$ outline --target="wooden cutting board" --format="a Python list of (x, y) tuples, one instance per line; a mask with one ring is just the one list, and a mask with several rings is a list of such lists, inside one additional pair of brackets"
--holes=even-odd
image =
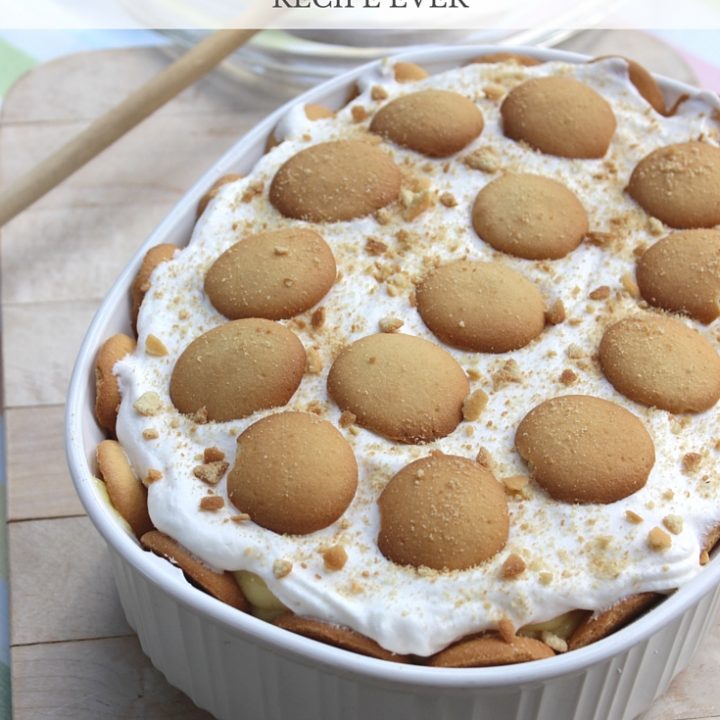
[[(15, 720), (137, 718), (148, 720), (197, 720), (210, 717), (165, 681), (146, 659), (119, 606), (104, 543), (85, 516), (70, 481), (63, 450), (63, 403), (75, 353), (97, 305), (134, 251), (189, 186), (246, 130), (285, 99), (258, 82), (231, 83), (218, 74), (191, 88), (3, 229), (0, 244), (4, 408), (7, 427), (8, 526), (10, 548), (12, 689)], [(68, 57), (36, 68), (18, 82), (5, 100), (0, 121), (0, 182), (9, 183), (168, 63), (168, 57), (160, 50), (135, 49), (97, 52)], [(716, 625), (693, 663), (646, 716), (646, 720), (720, 719), (720, 695), (713, 691), (720, 666), (720, 625)]]

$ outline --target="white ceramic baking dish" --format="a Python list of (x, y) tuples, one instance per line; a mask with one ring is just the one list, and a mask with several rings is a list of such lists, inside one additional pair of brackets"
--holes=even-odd
[[(82, 344), (71, 381), (66, 407), (66, 438), (68, 462), (79, 496), (106, 543), (123, 608), (147, 655), (169, 681), (218, 718), (301, 720), (366, 720), (373, 717), (400, 720), (508, 720), (534, 718), (541, 720), (633, 718), (648, 708), (689, 661), (714, 620), (720, 600), (720, 558), (715, 558), (696, 578), (628, 627), (583, 649), (534, 663), (478, 669), (445, 669), (393, 664), (347, 652), (300, 637), (236, 610), (193, 588), (175, 567), (145, 551), (122, 529), (93, 483), (95, 447), (103, 436), (94, 419), (94, 359), (98, 346), (114, 332), (129, 332), (129, 288), (146, 249), (159, 243), (186, 244), (194, 227), (196, 203), (217, 177), (228, 172), (247, 173), (263, 153), (267, 137), (290, 105), (276, 111), (238, 142), (191, 189), (136, 253), (101, 305)], [(483, 53), (497, 51), (497, 47), (477, 46), (425, 50), (397, 56), (438, 72), (458, 66)], [(313, 89), (291, 103), (321, 102), (335, 108), (342, 105), (355, 79), (373, 67), (371, 63)], [(503, 48), (547, 60), (586, 61), (585, 57), (564, 52), (526, 48)], [(670, 102), (683, 93), (696, 94), (697, 90), (661, 78), (662, 87)]]

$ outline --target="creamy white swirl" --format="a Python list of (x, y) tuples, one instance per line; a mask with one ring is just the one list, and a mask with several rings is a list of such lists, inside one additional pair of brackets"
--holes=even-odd
[[(369, 120), (358, 123), (347, 106), (332, 120), (308, 121), (299, 106), (290, 112), (278, 131), (285, 141), (260, 160), (249, 177), (224, 187), (197, 223), (188, 247), (156, 269), (139, 317), (139, 349), (116, 366), (123, 398), (117, 425), (119, 438), (141, 477), (152, 467), (164, 475), (149, 488), (149, 510), (154, 523), (214, 568), (252, 570), (292, 611), (352, 627), (395, 652), (428, 655), (470, 632), (496, 626), (501, 617), (519, 625), (546, 620), (572, 608), (601, 609), (630, 594), (648, 590), (669, 592), (701, 571), (698, 559), (706, 531), (720, 522), (720, 432), (715, 409), (699, 415), (676, 417), (627, 401), (605, 380), (594, 357), (605, 326), (639, 309), (631, 290), (636, 248), (652, 244), (669, 231), (647, 217), (623, 191), (632, 169), (643, 156), (660, 145), (700, 138), (718, 145), (718, 128), (710, 116), (719, 108), (709, 95), (685, 104), (674, 118), (660, 117), (642, 100), (628, 80), (624, 61), (609, 60), (589, 65), (549, 63), (530, 68), (507, 65), (471, 65), (409, 85), (395, 84), (390, 67), (360, 80), (361, 95), (351, 103), (373, 113), (382, 103), (371, 89), (382, 86), (391, 98), (423, 88), (437, 87), (459, 91), (476, 101), (485, 116), (485, 131), (469, 148), (449, 160), (430, 160), (396, 147), (387, 148), (406, 173), (427, 179), (435, 198), (450, 192), (458, 204), (450, 208), (439, 202), (410, 222), (394, 217), (385, 225), (373, 217), (316, 227), (333, 250), (342, 276), (322, 302), (327, 318), (322, 331), (312, 329), (309, 312), (284, 323), (324, 360), (321, 374), (306, 375), (287, 409), (314, 411), (337, 426), (340, 412), (327, 395), (325, 381), (334, 355), (348, 342), (377, 331), (381, 318), (401, 318), (403, 331), (435, 341), (411, 303), (412, 284), (432, 262), (463, 258), (501, 261), (536, 282), (548, 305), (561, 298), (568, 318), (519, 351), (499, 356), (447, 349), (470, 374), (472, 389), (483, 388), (490, 400), (478, 421), (461, 423), (451, 435), (427, 446), (398, 445), (363, 429), (343, 430), (357, 457), (361, 477), (357, 495), (342, 519), (324, 530), (302, 537), (278, 535), (250, 523), (230, 522), (237, 510), (228, 502), (220, 512), (201, 512), (198, 505), (207, 488), (192, 472), (206, 447), (218, 446), (233, 463), (237, 434), (274, 409), (238, 421), (199, 425), (175, 411), (168, 395), (169, 378), (177, 357), (196, 336), (225, 322), (203, 294), (204, 273), (219, 255), (246, 234), (300, 224), (282, 217), (268, 202), (267, 189), (278, 166), (309, 144), (365, 133)], [(482, 447), (492, 455), (497, 478), (528, 474), (512, 443), (516, 426), (530, 409), (547, 398), (571, 392), (594, 395), (626, 406), (642, 420), (654, 440), (657, 458), (646, 487), (630, 497), (608, 506), (557, 503), (531, 482), (527, 498), (510, 499), (511, 528), (507, 547), (489, 562), (463, 572), (429, 573), (391, 563), (376, 548), (379, 519), (376, 501), (385, 484), (402, 466), (435, 450), (474, 458)], [(576, 193), (588, 212), (591, 230), (618, 238), (604, 247), (587, 242), (562, 260), (535, 262), (500, 254), (481, 241), (472, 230), (469, 211), (479, 190), (503, 171), (521, 171), (556, 177)], [(572, 75), (599, 91), (612, 105), (619, 125), (606, 158), (598, 160), (567, 160), (537, 153), (502, 136), (498, 97), (526, 78), (552, 74)], [(664, 553), (648, 549), (647, 533), (669, 515), (681, 516), (684, 525)], [(349, 557), (341, 572), (326, 571), (320, 549), (341, 542)], [(144, 418), (132, 406), (147, 391), (157, 392), (165, 406), (159, 415)], [(522, 555), (528, 569), (514, 580), (502, 580), (499, 570), (510, 553)], [(468, 168), (461, 160), (480, 147), (497, 167), (497, 173)], [(170, 352), (161, 358), (143, 351), (150, 333), (160, 339)], [(703, 457), (699, 469), (690, 475), (682, 471), (682, 457), (697, 452)], [(369, 255), (364, 246), (370, 237), (384, 243), (390, 251), (381, 257)], [(612, 302), (589, 300), (589, 293), (602, 284), (611, 288)], [(503, 383), (503, 369), (510, 358), (516, 363), (519, 382)], [(717, 330), (684, 319), (718, 348)], [(292, 562), (292, 572), (279, 580), (272, 572), (277, 560)], [(571, 388), (559, 380), (565, 369), (578, 376)], [(644, 518), (642, 524), (628, 522), (627, 509)], [(158, 431), (158, 439), (143, 439), (147, 427)], [(246, 192), (263, 182), (263, 193)], [(216, 489), (227, 500), (224, 480)]]

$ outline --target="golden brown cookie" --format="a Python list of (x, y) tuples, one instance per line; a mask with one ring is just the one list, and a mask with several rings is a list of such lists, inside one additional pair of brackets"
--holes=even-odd
[(266, 417), (250, 426), (238, 437), (236, 461), (227, 478), (228, 495), (231, 501), (241, 512), (248, 513), (252, 521), (265, 528), (281, 534), (308, 534), (329, 526), (343, 514), (354, 497), (357, 485), (358, 468), (352, 448), (339, 431), (330, 423), (311, 414), (295, 412), (283, 412)]
[(283, 326), (269, 320), (253, 318), (229, 322), (205, 333), (191, 343), (178, 358), (171, 376), (170, 393), (173, 404), (181, 413), (194, 414), (204, 408), (208, 421), (224, 421), (241, 418), (261, 409), (281, 406), (288, 402), (299, 386), (305, 368), (306, 356), (302, 344), (295, 334)]
[(658, 601), (663, 596), (652, 592), (647, 592), (629, 596), (621, 600), (606, 610), (592, 615), (577, 628), (568, 640), (568, 649), (572, 650), (583, 647), (603, 638), (621, 628), (637, 617), (643, 612)]
[(477, 196), (472, 213), (473, 226), (479, 237), (496, 249), (515, 256), (527, 259), (556, 259), (565, 256), (578, 246), (588, 230), (588, 219), (584, 208), (578, 199), (569, 189), (559, 182), (547, 177), (530, 174), (507, 174), (486, 185)]
[(406, 62), (397, 62), (394, 67), (394, 78), (399, 83), (405, 83), (419, 81), (425, 79), (430, 76), (424, 68), (414, 63)]
[(591, 62), (596, 62), (615, 57), (619, 57), (628, 63), (628, 77), (639, 93), (659, 114), (665, 114), (666, 110), (665, 102), (663, 94), (655, 80), (652, 76), (642, 65), (631, 59), (621, 55), (607, 55), (594, 58)]
[(645, 211), (673, 228), (709, 228), (720, 224), (720, 194), (717, 190), (720, 185), (720, 148), (703, 142), (692, 141), (658, 148), (640, 161), (633, 171), (627, 189), (629, 193)]
[(388, 103), (376, 113), (370, 126), (370, 130), (395, 143), (431, 157), (446, 157), (460, 151), (480, 135), (484, 126), (483, 115), (472, 101), (459, 93), (442, 90), (426, 90), (402, 96)]
[(216, 180), (208, 191), (203, 195), (198, 203), (196, 214), (198, 218), (202, 215), (210, 201), (216, 196), (224, 185), (237, 181), (243, 177), (241, 174), (233, 173), (229, 173), (222, 176)]
[(489, 560), (506, 545), (509, 528), (507, 501), (503, 487), (489, 471), (470, 459), (456, 456), (437, 454), (412, 462), (399, 471), (386, 486), (378, 501), (380, 512), (379, 550), (389, 559), (398, 564), (442, 570), (464, 570)]
[(638, 287), (642, 296), (649, 304), (674, 312), (684, 313), (703, 323), (710, 323), (720, 315), (720, 231), (713, 229), (695, 229), (675, 232), (658, 242), (645, 252), (638, 262), (636, 272)]
[(136, 329), (137, 318), (143, 298), (150, 286), (150, 277), (155, 268), (161, 263), (171, 259), (178, 248), (174, 245), (170, 244), (161, 244), (149, 249), (145, 255), (131, 287), (131, 317), (133, 329)]
[(311, 618), (302, 617), (291, 613), (286, 613), (273, 620), (274, 624), (287, 630), (317, 641), (363, 655), (393, 662), (405, 663), (410, 661), (407, 656), (396, 654), (386, 650), (369, 638), (349, 628), (324, 622)]
[(568, 395), (550, 399), (537, 406), (527, 414), (518, 427), (515, 436), (516, 449), (529, 466), (533, 479), (555, 499), (575, 503), (611, 503), (630, 495), (644, 486), (655, 460), (654, 444), (643, 424), (637, 417), (617, 404), (595, 397), (580, 395)]
[(135, 340), (126, 335), (120, 333), (112, 336), (106, 340), (100, 348), (96, 357), (95, 366), (95, 384), (96, 388), (95, 409), (95, 416), (100, 426), (114, 435), (118, 409), (121, 401), (120, 392), (116, 378), (113, 373), (113, 369), (116, 363), (128, 354), (133, 352), (136, 346)]
[(390, 156), (379, 147), (359, 141), (345, 140), (318, 144), (301, 151), (289, 159), (275, 174), (270, 189), (270, 201), (284, 216), (311, 222), (334, 222), (350, 220), (370, 214), (394, 201), (398, 197), (401, 179), (400, 172)]
[(330, 370), (327, 382), (328, 392), (341, 409), (355, 414), (358, 424), (388, 438), (407, 443), (428, 442), (451, 433), (462, 419), (463, 402), (469, 391), (469, 384), (465, 372), (450, 354), (433, 343), (411, 335), (380, 333), (362, 338), (344, 349), (337, 357)]
[(647, 313), (626, 318), (607, 328), (600, 343), (599, 358), (603, 373), (616, 390), (630, 399), (648, 406), (654, 406), (674, 413), (701, 412), (713, 406), (720, 397), (720, 357), (711, 344), (697, 332), (674, 318)]
[(504, 100), (501, 107), (504, 133), (509, 138), (525, 142), (544, 153), (571, 158), (601, 158), (606, 153), (616, 128), (616, 119), (610, 106), (596, 91), (571, 77), (550, 76), (530, 79), (513, 89)]
[(455, 347), (481, 352), (502, 353), (523, 347), (540, 334), (545, 324), (543, 297), (534, 284), (519, 273), (499, 263), (486, 263), (467, 260), (460, 260), (434, 269), (416, 288), (417, 308), (426, 325), (441, 340)]
[(498, 52), (494, 53), (490, 53), (475, 57), (467, 64), (491, 64), (507, 62), (512, 62), (522, 66), (529, 67), (541, 64), (541, 61), (533, 57), (521, 54), (508, 52)]
[(140, 539), (142, 544), (145, 548), (177, 565), (186, 575), (192, 581), (203, 590), (217, 599), (239, 610), (247, 613), (251, 607), (231, 572), (216, 572), (208, 567), (172, 538), (162, 532), (155, 530), (143, 534)]
[(206, 274), (204, 288), (209, 300), (219, 312), (231, 319), (256, 317), (274, 320), (292, 317), (310, 308), (323, 298), (335, 282), (337, 271), (333, 253), (327, 244), (317, 232), (301, 228), (284, 228), (247, 237), (232, 246), (215, 261)]
[(129, 525), (137, 537), (154, 528), (147, 509), (147, 490), (135, 474), (121, 445), (113, 440), (103, 440), (96, 449), (96, 457), (99, 476), (104, 480), (109, 498), (114, 508)]
[(462, 640), (431, 657), (428, 662), (429, 666), (454, 668), (471, 667), (485, 667), (505, 665), (532, 661), (555, 656), (553, 650), (542, 642), (529, 637), (515, 636), (509, 643), (495, 633), (486, 633), (477, 636)]

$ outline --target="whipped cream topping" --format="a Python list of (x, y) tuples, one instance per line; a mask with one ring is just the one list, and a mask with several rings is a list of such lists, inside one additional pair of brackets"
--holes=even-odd
[[(163, 477), (149, 486), (148, 509), (154, 523), (215, 569), (252, 571), (263, 578), (272, 592), (293, 612), (348, 626), (395, 652), (428, 656), (468, 633), (494, 627), (505, 617), (517, 627), (547, 620), (574, 608), (598, 610), (639, 591), (669, 592), (697, 575), (704, 536), (720, 522), (720, 436), (716, 408), (699, 415), (675, 416), (628, 401), (604, 379), (595, 356), (605, 326), (640, 310), (633, 288), (636, 248), (649, 246), (671, 230), (645, 214), (623, 191), (636, 162), (658, 146), (695, 139), (718, 144), (717, 101), (707, 93), (683, 104), (675, 117), (657, 116), (628, 81), (626, 63), (615, 59), (586, 65), (550, 63), (528, 68), (511, 65), (470, 65), (406, 85), (394, 83), (390, 64), (359, 80), (361, 95), (333, 119), (310, 122), (298, 104), (275, 131), (284, 141), (262, 158), (248, 177), (224, 187), (198, 221), (188, 246), (155, 270), (138, 319), (138, 350), (116, 365), (123, 399), (117, 422), (118, 437), (140, 477), (158, 469)], [(399, 445), (358, 427), (342, 429), (359, 462), (359, 488), (344, 517), (326, 529), (306, 536), (285, 536), (231, 518), (240, 511), (228, 501), (224, 478), (214, 491), (227, 501), (219, 512), (198, 509), (208, 487), (192, 474), (206, 447), (218, 446), (233, 465), (237, 434), (264, 416), (287, 409), (314, 412), (339, 427), (340, 409), (327, 397), (326, 378), (334, 357), (344, 345), (379, 330), (380, 321), (391, 316), (404, 322), (400, 330), (441, 344), (424, 325), (412, 303), (413, 283), (433, 264), (462, 258), (503, 262), (537, 283), (548, 308), (558, 299), (565, 305), (567, 320), (546, 330), (525, 348), (505, 355), (477, 354), (444, 346), (470, 375), (472, 391), (482, 388), (490, 398), (478, 421), (461, 423), (452, 434), (428, 445)], [(531, 481), (524, 496), (509, 496), (510, 534), (506, 547), (490, 561), (465, 571), (437, 572), (395, 565), (378, 552), (378, 496), (391, 477), (405, 465), (436, 450), (475, 459), (482, 448), (490, 454), (496, 478), (529, 474), (514, 448), (514, 430), (527, 412), (545, 399), (568, 393), (594, 395), (623, 405), (640, 418), (653, 438), (657, 459), (644, 489), (612, 505), (574, 505), (555, 501)], [(316, 228), (334, 251), (340, 278), (319, 305), (325, 308), (324, 327), (313, 329), (310, 311), (284, 322), (323, 363), (322, 372), (306, 375), (289, 404), (232, 422), (199, 424), (177, 412), (169, 398), (169, 380), (176, 359), (195, 337), (227, 321), (210, 304), (203, 292), (204, 274), (221, 253), (248, 234), (294, 225)], [(349, 222), (313, 226), (282, 217), (268, 202), (267, 190), (279, 165), (305, 147), (324, 141), (365, 135), (373, 112), (382, 105), (376, 87), (382, 87), (390, 98), (429, 87), (455, 90), (475, 100), (486, 118), (482, 135), (456, 157), (435, 161), (394, 146), (385, 146), (408, 178), (424, 179), (433, 198), (453, 196), (457, 204), (437, 202), (413, 220), (403, 220), (395, 210)], [(526, 261), (497, 252), (475, 235), (469, 216), (478, 190), (502, 173), (515, 171), (548, 175), (570, 187), (586, 208), (596, 243), (586, 241), (567, 257), (553, 261)], [(619, 124), (605, 159), (571, 160), (544, 155), (503, 137), (498, 99), (526, 78), (553, 74), (570, 75), (592, 87), (611, 103)], [(667, 550), (651, 550), (647, 534), (670, 515), (683, 519)], [(322, 550), (342, 543), (349, 559), (339, 572), (325, 569)], [(140, 415), (132, 406), (146, 392), (158, 393), (163, 408), (153, 416)], [(501, 566), (512, 552), (522, 556), (527, 569), (514, 579), (502, 579)], [(162, 357), (144, 353), (149, 334), (159, 338), (169, 351)], [(717, 347), (719, 330), (684, 319)], [(382, 257), (369, 254), (365, 246), (371, 238), (389, 248)], [(609, 299), (589, 300), (589, 293), (600, 286), (610, 287)], [(484, 170), (470, 168), (462, 159), (478, 151)], [(683, 467), (684, 456), (699, 453), (698, 468)], [(351, 106), (367, 109), (368, 119), (358, 123)], [(292, 563), (292, 571), (278, 578), (272, 569)], [(639, 515), (643, 522), (628, 521), (627, 510)], [(155, 440), (142, 437), (147, 429), (158, 431)]]

